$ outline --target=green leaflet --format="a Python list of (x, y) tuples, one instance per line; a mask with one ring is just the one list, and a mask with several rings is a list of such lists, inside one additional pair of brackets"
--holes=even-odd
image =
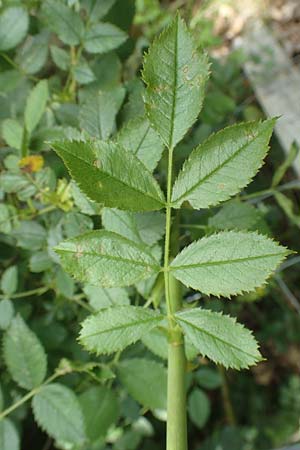
[(130, 120), (120, 131), (117, 136), (117, 141), (127, 150), (132, 152), (142, 161), (149, 171), (153, 171), (155, 168), (162, 155), (163, 149), (163, 144), (156, 132), (151, 127), (148, 119), (144, 117), (137, 117), (137, 118)]
[(87, 52), (92, 53), (96, 53), (100, 54), (108, 52), (117, 48), (127, 40), (127, 34), (116, 26), (112, 24), (108, 23), (103, 23), (99, 22), (94, 24), (89, 28), (84, 37), (84, 47)]
[(42, 2), (42, 7), (41, 9), (42, 15), (47, 25), (52, 31), (56, 33), (61, 40), (66, 44), (71, 45), (75, 45), (79, 44), (83, 35), (84, 31), (84, 26), (79, 14), (78, 14), (72, 9), (65, 5), (62, 1), (58, 0), (46, 0)]
[(0, 330), (6, 330), (9, 326), (14, 315), (14, 307), (12, 301), (8, 299), (2, 299), (4, 300), (0, 300)]
[(0, 449), (3, 450), (19, 450), (20, 448), (20, 439), (18, 433), (14, 424), (10, 419), (4, 419), (0, 421)]
[(202, 238), (187, 247), (172, 261), (170, 269), (175, 277), (184, 284), (200, 291), (205, 294), (228, 297), (250, 291), (261, 286), (281, 262), (290, 252), (286, 249), (267, 237), (251, 232), (241, 232), (229, 231)]
[(188, 410), (189, 416), (192, 422), (200, 429), (204, 427), (210, 415), (211, 411), (211, 407), (209, 398), (203, 390), (197, 388), (193, 390), (188, 399)]
[(229, 367), (237, 369), (246, 368), (255, 364), (262, 359), (258, 349), (258, 345), (251, 332), (242, 325), (236, 322), (235, 318), (200, 308), (180, 312), (175, 314), (176, 321), (182, 328), (186, 335), (203, 356), (206, 356), (216, 363), (224, 365), (227, 369)]
[(107, 287), (117, 287), (128, 286), (144, 278), (148, 278), (161, 269), (154, 257), (150, 254), (145, 246), (133, 242), (115, 233), (103, 230), (96, 230), (65, 241), (59, 244), (55, 250), (60, 255), (61, 263), (65, 270), (79, 280), (85, 282), (98, 286)]
[(118, 366), (118, 375), (122, 383), (134, 399), (144, 406), (151, 409), (166, 409), (167, 397), (167, 371), (162, 364), (151, 360), (139, 358), (130, 359), (121, 361)]
[(23, 133), (23, 127), (16, 120), (12, 119), (6, 119), (2, 122), (1, 126), (1, 130), (3, 139), (5, 140), (10, 147), (17, 148), (15, 149), (21, 150), (22, 145)]
[(85, 85), (90, 83), (96, 80), (95, 74), (93, 72), (85, 58), (81, 57), (80, 61), (78, 63), (74, 69), (74, 77), (76, 81), (80, 84)]
[(28, 27), (29, 23), (29, 19), (28, 14), (25, 8), (17, 6), (13, 6), (5, 9), (1, 12), (0, 17), (0, 50), (5, 51), (15, 47), (24, 39), (27, 32)]
[(40, 71), (46, 62), (48, 54), (48, 46), (50, 34), (47, 29), (33, 36), (28, 36), (25, 42), (19, 50), (16, 59), (17, 63), (23, 71), (27, 74), (34, 74)]
[(10, 266), (3, 272), (0, 285), (2, 292), (8, 296), (9, 296), (15, 293), (17, 289), (18, 285), (18, 270), (17, 266)]
[(181, 18), (177, 15), (171, 25), (163, 31), (151, 46), (148, 54), (144, 59), (143, 77), (147, 87), (145, 95), (145, 105), (147, 114), (151, 124), (161, 137), (165, 145), (172, 149), (181, 140), (195, 121), (201, 109), (203, 101), (205, 84), (208, 77), (209, 66), (205, 54), (198, 52), (192, 36)]
[(74, 179), (85, 194), (94, 201), (105, 204), (103, 206), (113, 207), (135, 211), (155, 210), (163, 208), (165, 200), (162, 191), (154, 178), (137, 157), (117, 144), (109, 142), (98, 141), (93, 143), (89, 142), (71, 141), (73, 142), (62, 141), (53, 143), (52, 146), (57, 153), (64, 161)]
[(105, 140), (111, 135), (115, 127), (115, 119), (124, 99), (125, 93), (125, 89), (120, 86), (112, 89), (102, 91), (94, 92), (88, 95), (80, 109), (80, 125), (90, 136)]
[(100, 19), (106, 15), (116, 1), (117, 0), (85, 0), (84, 4), (84, 8), (86, 9), (91, 23), (96, 22)]
[(89, 351), (95, 352), (98, 354), (109, 354), (123, 349), (129, 345), (137, 341), (145, 334), (158, 325), (164, 318), (164, 316), (152, 310), (141, 307), (129, 306), (119, 306), (100, 311), (95, 315), (89, 316), (83, 323), (79, 338), (82, 345)]
[(94, 386), (80, 394), (79, 400), (83, 413), (86, 431), (88, 438), (93, 442), (103, 436), (105, 436), (110, 426), (114, 424), (117, 421), (119, 413), (119, 403), (115, 392), (103, 386)]
[(178, 208), (184, 201), (188, 201), (193, 208), (207, 208), (227, 199), (237, 193), (249, 183), (262, 165), (268, 150), (268, 143), (270, 139), (275, 121), (275, 119), (270, 119), (263, 122), (250, 122), (234, 125), (226, 128), (213, 135), (193, 150), (178, 176), (173, 187), (172, 199), (173, 207)]
[(70, 64), (70, 55), (67, 51), (62, 49), (59, 47), (52, 45), (50, 47), (50, 51), (53, 62), (63, 71), (67, 71)]
[(128, 305), (130, 304), (130, 300), (127, 292), (125, 288), (105, 288), (89, 285), (84, 286), (84, 292), (88, 298), (90, 304), (96, 311), (113, 306)]
[(47, 368), (47, 360), (45, 352), (40, 342), (37, 337), (27, 326), (21, 317), (17, 316), (11, 321), (11, 325), (5, 333), (3, 343), (4, 359), (10, 373), (15, 382), (20, 386), (26, 389), (30, 390), (36, 387), (42, 383), (45, 377)]
[(102, 211), (102, 223), (105, 229), (112, 231), (138, 243), (143, 243), (151, 246), (161, 239), (165, 231), (165, 216), (159, 212), (136, 213), (128, 211), (123, 211), (112, 208), (104, 208)]
[(70, 389), (63, 385), (57, 383), (53, 383), (42, 387), (39, 391), (33, 398), (32, 405), (35, 419), (41, 428), (45, 431), (59, 443), (68, 444), (70, 449), (72, 444), (78, 445), (83, 444), (85, 437), (84, 422), (82, 413), (78, 399)]
[[(142, 341), (145, 346), (154, 354), (165, 360), (169, 359), (168, 358), (168, 335), (167, 330), (159, 328), (154, 328), (143, 337), (142, 336)], [(185, 339), (185, 351), (187, 360), (192, 360), (196, 357), (198, 352), (193, 345)]]
[(237, 201), (234, 200), (225, 204), (215, 215), (209, 218), (208, 223), (209, 227), (211, 227), (216, 230), (228, 230), (232, 229), (239, 230), (253, 230), (260, 226), (264, 224), (262, 213), (250, 203)]
[(38, 82), (35, 86), (30, 93), (26, 103), (25, 114), (24, 119), (25, 117), (25, 123), (27, 131), (30, 133), (35, 129), (41, 118), (45, 110), (47, 101), (49, 96), (47, 79), (42, 81)]

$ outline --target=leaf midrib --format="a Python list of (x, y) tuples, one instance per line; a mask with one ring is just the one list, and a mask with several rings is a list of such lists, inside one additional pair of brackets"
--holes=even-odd
[(185, 323), (191, 327), (207, 335), (212, 338), (221, 342), (229, 347), (233, 348), (239, 352), (244, 354), (253, 359), (253, 358), (257, 359), (260, 355), (254, 356), (253, 354), (249, 353), (248, 352), (233, 344), (232, 344), (225, 340), (209, 332), (205, 329), (197, 326), (193, 323), (189, 322), (189, 321), (182, 318), (182, 316), (176, 316), (180, 323), (180, 321), (181, 321)]
[(178, 28), (179, 16), (177, 16), (175, 32), (175, 36), (174, 57), (174, 73), (173, 94), (172, 104), (171, 115), (171, 124), (169, 140), (169, 150), (174, 148), (173, 147), (173, 141), (175, 114), (177, 94), (177, 85), (178, 53)]
[[(97, 253), (85, 252), (81, 254), (83, 255), (81, 256), (90, 256), (100, 258), (104, 258), (124, 263), (126, 264), (129, 263), (133, 265), (146, 267), (150, 267), (154, 269), (158, 269), (160, 268), (157, 264), (149, 263), (145, 263), (138, 261), (133, 260), (114, 256), (110, 255), (104, 255), (100, 253)], [(58, 253), (70, 253), (74, 254), (79, 253), (76, 251), (64, 249), (59, 249), (60, 248), (57, 249)]]
[(173, 270), (184, 269), (195, 268), (203, 266), (225, 265), (229, 264), (233, 264), (241, 262), (250, 261), (278, 256), (284, 256), (288, 253), (286, 252), (282, 252), (278, 253), (275, 253), (260, 255), (241, 258), (228, 260), (220, 261), (211, 261), (200, 263), (190, 264), (186, 265), (172, 266), (171, 264), (170, 269)]
[(87, 339), (91, 337), (99, 335), (116, 331), (125, 328), (135, 327), (136, 325), (149, 323), (150, 322), (162, 321), (163, 320), (163, 316), (159, 316), (157, 317), (153, 317), (142, 320), (138, 320), (129, 323), (116, 326), (113, 327), (108, 329), (95, 332), (88, 335), (81, 336), (81, 340)]
[[(234, 153), (222, 163), (210, 172), (203, 178), (199, 180), (199, 182), (194, 185), (183, 194), (178, 197), (172, 201), (173, 205), (177, 203), (182, 199), (186, 198), (192, 192), (200, 187), (205, 181), (216, 173), (220, 170), (228, 163), (241, 153), (247, 146), (253, 144), (261, 135), (266, 130), (262, 129), (250, 142), (247, 142), (243, 145)], [(202, 146), (201, 143), (198, 149), (202, 149), (200, 148), (205, 145), (205, 141)], [(188, 163), (192, 160), (190, 159), (189, 158)], [(178, 180), (179, 182), (179, 177)]]

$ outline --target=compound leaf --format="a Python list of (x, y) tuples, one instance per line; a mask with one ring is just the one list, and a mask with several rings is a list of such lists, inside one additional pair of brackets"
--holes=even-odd
[(66, 448), (72, 448), (74, 444), (78, 445), (82, 444), (85, 439), (85, 433), (83, 416), (79, 402), (74, 393), (68, 388), (58, 383), (53, 383), (42, 387), (34, 397), (32, 403), (33, 410), (35, 419), (41, 428), (44, 430), (59, 443), (63, 443), (65, 448), (66, 444), (70, 445)]
[(111, 142), (98, 141), (98, 142), (63, 141), (52, 144), (53, 148), (64, 161), (72, 176), (78, 184), (82, 191), (91, 199), (106, 206), (135, 211), (141, 211), (161, 209), (164, 205), (164, 196), (158, 184), (151, 174), (139, 160), (136, 156), (126, 150), (119, 145)]
[(227, 199), (237, 193), (249, 183), (262, 165), (268, 150), (268, 143), (270, 139), (275, 121), (275, 119), (270, 119), (263, 122), (247, 122), (228, 127), (213, 135), (193, 150), (178, 176), (173, 188), (172, 201), (174, 207), (178, 209), (184, 201), (188, 201), (193, 208), (207, 208)]
[(47, 360), (45, 352), (40, 342), (37, 337), (28, 327), (21, 317), (17, 316), (11, 321), (11, 325), (5, 333), (3, 342), (4, 358), (8, 369), (12, 377), (17, 384), (22, 387), (29, 390), (34, 388), (42, 383), (45, 377), (47, 368)]
[(145, 246), (131, 241), (115, 233), (103, 230), (96, 230), (65, 241), (59, 244), (55, 250), (59, 254), (64, 269), (80, 281), (87, 282), (96, 286), (109, 287), (117, 287), (128, 286), (144, 278), (147, 278), (160, 270), (158, 263)]
[(151, 124), (161, 137), (165, 145), (172, 149), (180, 141), (195, 121), (202, 107), (205, 83), (208, 77), (209, 68), (205, 54), (198, 52), (192, 36), (178, 14), (171, 24), (154, 42), (144, 60), (143, 78), (147, 86), (145, 97), (145, 105), (147, 114)]
[(122, 383), (132, 397), (141, 404), (146, 407), (152, 409), (166, 409), (167, 387), (167, 370), (162, 364), (151, 360), (139, 358), (132, 358), (134, 359), (123, 360), (118, 366), (118, 375)]
[(258, 349), (258, 345), (251, 332), (233, 318), (223, 314), (200, 308), (180, 312), (175, 315), (177, 323), (181, 326), (186, 335), (203, 356), (206, 356), (216, 363), (221, 364), (228, 368), (229, 367), (238, 369), (245, 368), (255, 364), (262, 359)]
[(153, 171), (161, 157), (163, 150), (163, 144), (156, 132), (150, 125), (149, 120), (144, 117), (138, 117), (131, 120), (122, 128), (117, 137), (117, 141), (127, 150), (132, 152), (142, 161), (149, 171)]
[(95, 315), (89, 316), (83, 323), (79, 338), (81, 343), (88, 351), (92, 351), (98, 354), (107, 354), (122, 350), (129, 345), (139, 340), (144, 335), (159, 324), (164, 318), (164, 316), (152, 310), (141, 307), (133, 306), (119, 306), (100, 311)]
[(240, 294), (244, 291), (251, 291), (261, 286), (281, 262), (290, 252), (286, 249), (267, 237), (251, 232), (225, 231), (199, 240), (186, 247), (172, 262), (170, 268), (174, 276), (185, 285), (201, 291), (205, 294), (228, 297), (232, 295)]

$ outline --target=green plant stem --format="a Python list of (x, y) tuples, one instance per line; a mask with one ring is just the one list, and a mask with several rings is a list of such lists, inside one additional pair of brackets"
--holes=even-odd
[(235, 416), (230, 397), (230, 393), (229, 388), (226, 372), (223, 366), (218, 365), (218, 370), (222, 378), (222, 384), (221, 388), (222, 394), (223, 406), (226, 418), (227, 424), (232, 426), (236, 425), (236, 420)]
[[(39, 296), (50, 290), (50, 288), (46, 286), (44, 287), (43, 287), (35, 289), (17, 293), (13, 294), (8, 297), (11, 299), (16, 299), (25, 297), (32, 296), (34, 295)], [(5, 295), (0, 295), (0, 298), (6, 298), (9, 296)]]
[(66, 372), (61, 371), (57, 371), (52, 375), (42, 384), (33, 389), (15, 403), (0, 413), (0, 421), (23, 404), (25, 403), (41, 390), (41, 388), (55, 380), (57, 378), (61, 376), (65, 375)]
[(167, 450), (187, 450), (187, 433), (186, 410), (186, 382), (185, 378), (186, 370), (186, 362), (184, 346), (184, 338), (181, 331), (174, 320), (174, 313), (181, 308), (182, 297), (179, 282), (172, 277), (169, 270), (171, 233), (171, 210), (172, 176), (173, 150), (171, 147), (168, 156), (167, 197), (166, 216), (165, 250), (164, 259), (164, 270), (165, 292), (169, 325), (168, 365), (168, 381), (167, 404)]
[[(172, 328), (169, 329), (170, 335), (168, 349), (168, 370), (167, 411), (167, 450), (187, 450), (187, 428), (186, 405), (186, 359), (184, 345), (184, 338), (180, 329), (172, 324)], [(179, 282), (170, 275), (170, 290), (171, 300), (174, 309), (180, 309), (182, 300), (181, 291)]]

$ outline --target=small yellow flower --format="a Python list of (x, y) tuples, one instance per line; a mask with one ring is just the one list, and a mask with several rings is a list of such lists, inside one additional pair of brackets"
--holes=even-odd
[(42, 156), (40, 155), (30, 155), (32, 156), (27, 156), (21, 159), (19, 162), (20, 167), (26, 172), (31, 173), (37, 172), (41, 170), (44, 165), (44, 160)]

